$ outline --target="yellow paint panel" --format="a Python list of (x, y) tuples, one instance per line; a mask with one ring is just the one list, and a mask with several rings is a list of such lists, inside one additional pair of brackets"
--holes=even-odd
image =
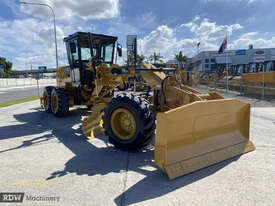
[(167, 173), (170, 179), (172, 179), (196, 170), (224, 160), (254, 149), (253, 144), (249, 142), (250, 105), (234, 99), (219, 99), (221, 100), (199, 101), (165, 112), (157, 114), (157, 124), (155, 146), (155, 162), (163, 171)]
[[(261, 86), (262, 84), (263, 75), (262, 72), (258, 72), (260, 73), (250, 73), (244, 74), (242, 75), (244, 84), (249, 85), (254, 85)], [(275, 73), (274, 71), (272, 72), (265, 72), (264, 75), (264, 81), (266, 86), (269, 87), (275, 87)]]

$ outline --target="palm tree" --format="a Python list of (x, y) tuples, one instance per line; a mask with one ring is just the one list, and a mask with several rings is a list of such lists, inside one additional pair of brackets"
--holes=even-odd
[(134, 57), (132, 55), (128, 55), (127, 59), (125, 60), (125, 64), (128, 65), (133, 65), (134, 63)]
[(161, 59), (164, 57), (160, 55), (160, 53), (153, 52), (155, 53), (152, 55), (151, 54), (149, 58), (151, 63), (152, 61), (154, 65), (155, 64), (159, 61), (159, 62), (163, 61)]
[[(140, 55), (138, 53), (136, 59), (137, 57), (137, 65), (139, 65), (143, 64), (146, 57), (144, 55)], [(132, 55), (128, 55), (128, 57), (126, 61), (124, 62), (128, 65), (134, 65), (135, 61), (134, 57)]]
[(180, 66), (183, 66), (183, 62), (185, 64), (187, 61), (187, 57), (184, 55), (182, 55), (182, 51), (180, 51), (179, 54), (175, 54), (175, 58), (178, 62)]
[(146, 57), (143, 55), (138, 55), (137, 53), (137, 64), (139, 65), (143, 64)]

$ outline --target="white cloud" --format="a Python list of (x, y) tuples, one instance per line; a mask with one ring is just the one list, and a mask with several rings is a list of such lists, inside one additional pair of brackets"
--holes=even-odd
[[(31, 19), (16, 20), (8, 21), (4, 21), (0, 22), (0, 56), (11, 57), (9, 58), (14, 64), (12, 69), (25, 69), (27, 66), (29, 69), (31, 64), (36, 68), (40, 65), (45, 65), (49, 67), (55, 67), (55, 48), (54, 39), (53, 26), (51, 22), (46, 22), (31, 18)], [(72, 33), (76, 30), (72, 27), (68, 26), (57, 25), (57, 36), (58, 50), (60, 65), (67, 64), (67, 60), (65, 48), (63, 41), (63, 38), (67, 35)]]
[[(138, 45), (139, 53), (146, 55), (150, 55), (154, 52), (158, 52), (165, 56), (166, 60), (174, 58), (174, 54), (179, 52), (181, 50), (185, 56), (186, 55), (190, 57), (196, 54), (197, 50), (196, 44), (201, 41), (200, 48), (203, 50), (218, 50), (218, 45), (216, 41), (226, 36), (226, 32), (230, 36), (233, 32), (242, 28), (242, 26), (238, 24), (228, 25), (218, 25), (214, 22), (211, 22), (207, 19), (201, 20), (199, 16), (197, 16), (190, 22), (184, 23), (179, 26), (175, 28), (171, 28), (166, 25), (162, 25), (158, 27), (149, 34), (143, 38), (138, 41)], [(179, 38), (177, 34), (182, 29), (187, 29), (192, 34), (193, 38)]]
[(143, 38), (138, 40), (138, 52), (141, 54), (148, 56), (152, 54), (154, 52), (161, 53), (161, 55), (163, 55), (165, 60), (167, 60), (174, 57), (174, 54), (178, 52), (180, 49), (183, 50), (184, 54), (190, 54), (192, 53), (190, 49), (191, 48), (195, 46), (196, 42), (196, 40), (190, 39), (184, 39), (180, 40), (176, 38), (176, 34), (175, 31), (176, 29), (171, 28), (166, 25), (161, 25), (154, 30), (148, 35)]
[(253, 44), (255, 48), (271, 47), (275, 47), (275, 36), (270, 39), (266, 39), (262, 37), (257, 39), (258, 32), (250, 32), (242, 34), (239, 38), (233, 35), (234, 32), (244, 28), (240, 24), (222, 25), (217, 25), (216, 22), (211, 22), (205, 18), (199, 23), (194, 21), (183, 24), (179, 27), (190, 29), (189, 30), (194, 36), (196, 38), (201, 42), (201, 50), (216, 50), (221, 43), (221, 39), (228, 35), (229, 39), (228, 40), (228, 49), (235, 49), (248, 48), (248, 44)]
[(257, 0), (248, 0), (248, 4), (250, 4), (256, 1)]
[(196, 23), (192, 22), (187, 22), (189, 23), (182, 24), (181, 23), (180, 28), (183, 27), (189, 28), (191, 32), (193, 32), (198, 29), (198, 25)]
[(163, 26), (159, 26), (156, 30), (154, 30), (148, 35), (143, 38), (138, 40), (138, 48), (142, 54), (146, 54), (153, 53), (154, 51), (158, 52), (162, 52), (165, 48), (166, 47), (170, 48), (171, 45), (175, 40), (173, 36), (173, 29), (172, 29), (165, 25), (161, 25)]
[[(195, 25), (197, 26), (197, 30), (195, 31), (196, 35), (200, 37), (202, 39), (210, 41), (214, 41), (218, 39), (218, 38), (225, 37), (227, 34), (228, 36), (232, 35), (233, 31), (238, 30), (243, 28), (240, 24), (224, 25), (217, 25), (216, 22), (211, 22), (207, 19), (203, 19), (203, 20), (200, 25)], [(194, 31), (193, 29), (192, 32)]]
[[(107, 19), (119, 16), (119, 0), (83, 0), (79, 1), (75, 0), (40, 0), (38, 1), (31, 1), (37, 3), (44, 3), (50, 5), (54, 9), (57, 19), (70, 19), (74, 17), (79, 17), (85, 20), (90, 19)], [(42, 6), (30, 5), (26, 5), (22, 4), (20, 8), (21, 11), (41, 18), (46, 18), (53, 17), (48, 7)]]
[[(201, 41), (200, 47), (200, 51), (217, 50), (226, 34), (228, 35), (228, 49), (243, 49), (248, 48), (248, 44), (253, 44), (255, 48), (266, 48), (275, 47), (275, 36), (269, 39), (262, 37), (257, 39), (258, 32), (251, 32), (245, 33), (239, 36), (240, 37), (234, 35), (234, 32), (243, 28), (240, 24), (224, 25), (217, 25), (216, 22), (212, 22), (207, 19), (200, 20), (200, 18), (195, 17), (193, 21), (181, 24), (179, 27), (173, 28), (169, 27), (166, 25), (162, 25), (158, 27), (150, 33), (143, 38), (138, 40), (138, 52), (145, 55), (149, 56), (154, 52), (158, 52), (162, 54), (165, 60), (174, 58), (174, 54), (177, 53), (181, 50), (184, 55), (191, 57), (196, 54), (197, 50), (196, 44)], [(184, 33), (187, 29), (191, 33), (192, 37), (184, 38)], [(177, 33), (181, 32), (180, 35)], [(183, 38), (180, 38), (181, 35)]]
[(270, 39), (256, 38), (258, 39), (252, 39), (251, 36), (243, 37), (241, 35), (241, 37), (235, 40), (230, 44), (230, 48), (233, 49), (247, 49), (249, 44), (253, 44), (254, 48), (275, 48), (275, 36)]
[(192, 21), (187, 23), (181, 24), (179, 28), (188, 28), (190, 32), (202, 41), (215, 41), (220, 38), (225, 37), (227, 34), (228, 36), (232, 35), (233, 31), (235, 31), (243, 28), (240, 24), (224, 25), (217, 25), (216, 22), (210, 22), (207, 18), (203, 19), (200, 23), (197, 21), (201, 19), (198, 17), (194, 17), (196, 18)]
[(248, 33), (242, 34), (240, 38), (248, 38), (254, 36), (258, 34), (258, 32), (250, 32)]
[[(168, 60), (174, 58), (174, 54), (181, 50), (183, 54), (191, 57), (196, 54), (197, 49), (196, 44), (201, 41), (200, 51), (213, 50), (217, 50), (221, 43), (226, 33), (230, 34), (228, 48), (232, 48), (236, 49), (247, 48), (249, 44), (253, 44), (255, 48), (268, 47), (275, 47), (275, 36), (268, 39), (263, 37), (257, 38), (258, 32), (253, 32), (245, 33), (239, 36), (235, 36), (235, 31), (239, 30), (243, 27), (239, 24), (223, 25), (217, 25), (216, 22), (212, 22), (208, 19), (203, 19), (196, 17), (190, 22), (183, 22), (179, 27), (170, 27), (166, 25), (160, 25), (144, 36), (138, 39), (138, 52), (147, 56), (151, 55), (153, 52), (157, 52), (164, 56), (164, 60)], [(4, 56), (14, 63), (14, 69), (23, 69), (30, 68), (31, 63), (34, 69), (41, 65), (45, 65), (49, 67), (55, 67), (55, 52), (53, 30), (53, 26), (51, 21), (44, 21), (33, 18), (18, 20), (0, 21), (0, 56)], [(92, 31), (96, 30), (95, 25), (85, 21), (77, 21), (72, 24), (66, 25), (59, 21), (57, 25), (57, 36), (60, 65), (67, 65), (67, 57), (63, 40), (64, 37), (78, 30)], [(107, 28), (105, 34), (111, 34), (125, 38), (125, 34), (138, 34), (139, 30), (134, 25), (130, 24), (124, 19), (120, 17), (112, 21), (111, 26)], [(121, 64), (127, 53), (124, 48), (124, 58), (118, 59)], [(187, 32), (189, 36), (186, 36)]]
[(200, 16), (194, 16), (196, 17), (192, 20), (195, 22), (201, 19)]
[(143, 26), (149, 26), (147, 27), (152, 26), (156, 23), (156, 15), (152, 12), (147, 12), (143, 14), (142, 14), (140, 18), (140, 22), (142, 22)]
[(260, 0), (207, 0), (207, 2), (205, 3), (212, 2), (230, 2), (234, 1), (241, 2), (246, 2), (247, 4), (248, 5), (254, 2), (258, 1)]

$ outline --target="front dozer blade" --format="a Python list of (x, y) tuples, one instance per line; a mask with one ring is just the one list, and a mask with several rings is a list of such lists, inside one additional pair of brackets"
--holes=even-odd
[(180, 176), (242, 154), (253, 150), (256, 148), (249, 139), (250, 109), (250, 105), (234, 99), (218, 99), (220, 100), (200, 101), (194, 102), (168, 111), (157, 114), (157, 122), (155, 146), (155, 162), (164, 172), (168, 174), (169, 179), (173, 179)]
[(103, 124), (103, 122), (101, 118), (102, 114), (102, 109), (107, 105), (104, 103), (98, 103), (100, 104), (96, 104), (93, 108), (92, 106), (92, 115), (82, 120), (82, 130), (86, 138), (90, 139), (94, 137), (103, 133), (104, 133)]

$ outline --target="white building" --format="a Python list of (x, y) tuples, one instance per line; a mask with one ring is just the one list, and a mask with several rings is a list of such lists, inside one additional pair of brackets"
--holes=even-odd
[(275, 71), (275, 48), (265, 48), (263, 49), (257, 49), (227, 50), (223, 53), (219, 55), (217, 51), (205, 51), (201, 52), (197, 55), (191, 59), (192, 67), (193, 70), (205, 73), (211, 73), (216, 71), (214, 70), (221, 70), (225, 69), (227, 64), (231, 71), (238, 73), (243, 72), (257, 72), (263, 68), (267, 71)]

